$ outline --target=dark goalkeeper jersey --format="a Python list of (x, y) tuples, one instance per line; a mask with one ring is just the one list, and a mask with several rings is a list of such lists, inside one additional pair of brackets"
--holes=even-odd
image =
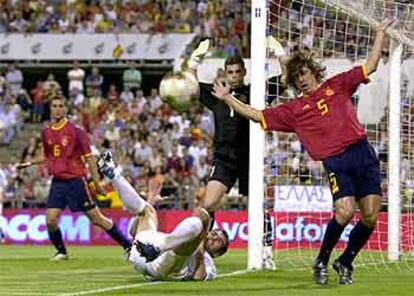
[[(200, 83), (200, 102), (212, 111), (214, 115), (215, 126), (214, 145), (214, 158), (240, 167), (240, 165), (247, 165), (249, 160), (249, 121), (235, 112), (227, 105), (212, 95), (212, 84), (208, 84)], [(236, 89), (231, 90), (231, 94), (242, 102), (249, 104), (250, 102), (250, 86), (242, 86)]]

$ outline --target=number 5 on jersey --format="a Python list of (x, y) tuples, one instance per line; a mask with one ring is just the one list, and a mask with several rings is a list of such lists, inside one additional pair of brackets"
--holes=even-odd
[(340, 190), (336, 177), (334, 173), (329, 173), (329, 181), (331, 188), (332, 195), (333, 194), (335, 194), (339, 192)]
[(320, 99), (322, 100), (317, 101), (317, 107), (319, 111), (320, 111), (322, 116), (328, 113), (329, 112), (329, 108), (327, 103), (326, 103), (325, 99)]

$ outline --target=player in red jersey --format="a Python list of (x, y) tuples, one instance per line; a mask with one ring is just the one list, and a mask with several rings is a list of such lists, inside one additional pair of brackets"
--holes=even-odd
[(333, 267), (339, 276), (339, 284), (351, 284), (353, 271), (352, 262), (358, 253), (368, 240), (376, 225), (378, 215), (381, 205), (380, 174), (378, 158), (367, 140), (366, 132), (360, 123), (350, 98), (361, 83), (367, 81), (368, 75), (376, 70), (381, 55), (386, 29), (394, 22), (389, 20), (382, 23), (378, 28), (374, 44), (365, 64), (335, 76), (323, 82), (325, 68), (316, 61), (309, 52), (300, 52), (291, 57), (286, 66), (286, 83), (302, 92), (302, 95), (288, 103), (260, 111), (234, 98), (229, 92), (229, 87), (218, 83), (214, 84), (214, 95), (226, 103), (235, 111), (256, 122), (261, 122), (263, 129), (287, 132), (295, 132), (311, 156), (316, 160), (322, 160), (328, 176), (335, 207), (335, 214), (327, 226), (322, 245), (314, 266), (314, 280), (320, 284), (326, 284), (328, 280), (327, 266), (331, 252), (338, 241), (345, 227), (353, 217), (357, 202), (363, 217), (353, 229), (350, 234), (348, 245), (342, 255), (334, 262)]
[(85, 178), (87, 172), (86, 163), (98, 193), (105, 194), (105, 191), (99, 183), (100, 180), (97, 168), (96, 160), (91, 151), (88, 135), (83, 129), (69, 121), (66, 116), (67, 109), (65, 97), (54, 97), (51, 101), (51, 123), (42, 130), (43, 154), (43, 158), (19, 164), (17, 168), (24, 168), (35, 164), (46, 163), (49, 174), (53, 176), (52, 183), (47, 203), (46, 221), (49, 237), (58, 252), (51, 258), (54, 260), (64, 260), (68, 259), (66, 248), (62, 238), (62, 234), (58, 225), (58, 220), (61, 212), (68, 206), (72, 212), (83, 211), (93, 224), (102, 228), (125, 249), (130, 249), (131, 243), (120, 231), (113, 221), (104, 216), (96, 206), (91, 198)]

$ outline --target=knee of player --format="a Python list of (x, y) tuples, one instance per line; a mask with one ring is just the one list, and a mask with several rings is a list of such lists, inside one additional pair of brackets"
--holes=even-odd
[(362, 220), (365, 226), (372, 229), (376, 227), (377, 221), (378, 216), (377, 213), (368, 213), (364, 215), (363, 214)]
[(49, 230), (49, 228), (57, 228), (58, 224), (58, 217), (46, 217), (46, 224)]
[(339, 207), (341, 208), (337, 208), (335, 212), (335, 218), (339, 224), (344, 225), (348, 224), (351, 220), (354, 214), (354, 210), (355, 211), (353, 208)]
[(59, 228), (58, 227), (57, 221), (47, 221), (46, 226), (47, 226), (47, 230), (51, 231), (55, 231)]

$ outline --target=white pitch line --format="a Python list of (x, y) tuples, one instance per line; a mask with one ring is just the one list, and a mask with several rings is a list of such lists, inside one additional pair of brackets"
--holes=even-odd
[[(76, 296), (100, 293), (118, 290), (128, 289), (145, 286), (150, 285), (154, 285), (166, 283), (171, 283), (171, 280), (170, 282), (166, 281), (160, 281), (156, 282), (150, 282), (134, 284), (116, 286), (99, 289), (90, 290), (71, 293), (56, 294), (58, 295), (56, 296)], [(219, 278), (223, 277), (227, 277), (235, 275), (243, 274), (249, 272), (246, 270), (239, 270), (228, 273), (223, 274), (216, 276)]]

